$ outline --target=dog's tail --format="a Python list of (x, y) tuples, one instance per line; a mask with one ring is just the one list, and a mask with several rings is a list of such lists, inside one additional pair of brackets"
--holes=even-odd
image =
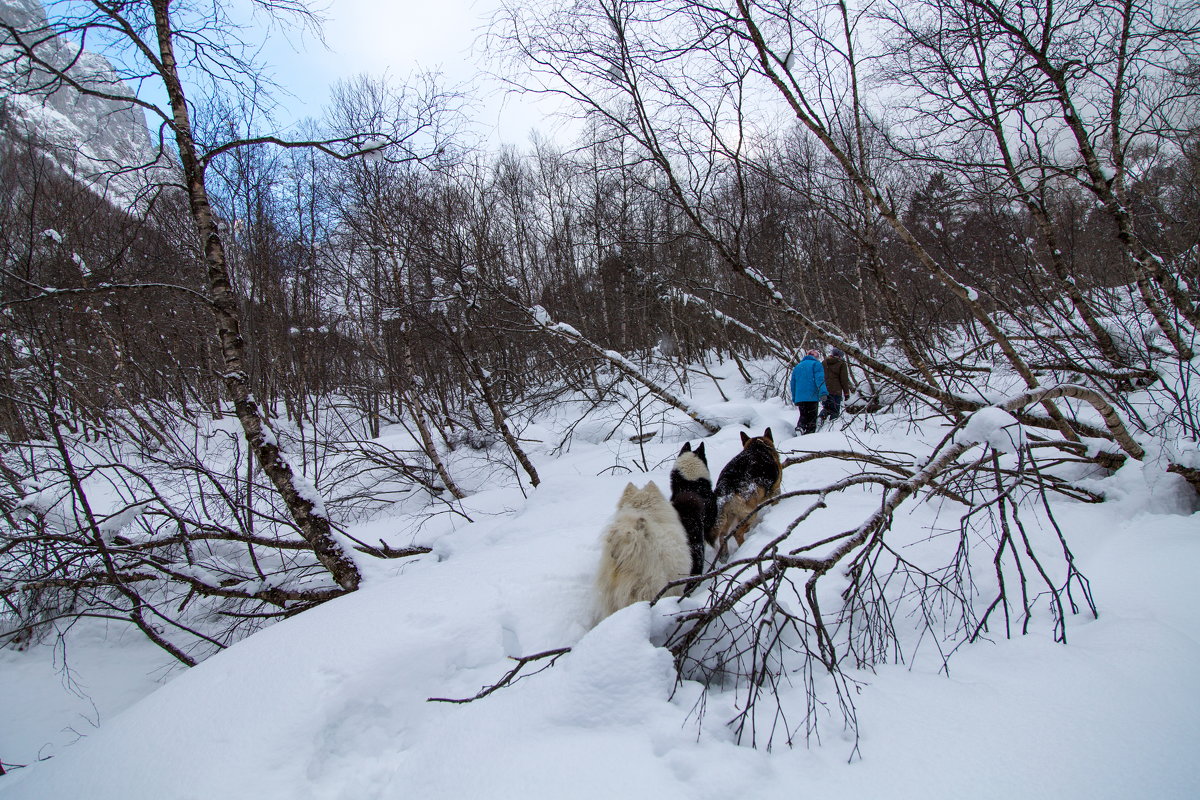
[[(675, 565), (669, 553), (672, 545), (659, 539), (661, 535), (645, 517), (639, 516), (628, 524), (611, 529), (605, 539), (602, 564), (597, 583), (600, 618), (636, 602), (654, 600), (669, 582), (686, 576), (687, 563)], [(680, 594), (682, 589), (677, 587), (667, 594)]]
[(735, 515), (735, 509), (731, 507), (730, 500), (738, 496), (733, 495), (728, 497), (718, 498), (718, 511), (716, 521), (712, 528), (707, 533), (707, 542), (718, 550), (718, 558), (724, 559), (726, 547), (725, 541), (740, 515)]
[(737, 494), (731, 495), (720, 499), (717, 521), (712, 530), (710, 541), (717, 549), (717, 559), (723, 561), (729, 556), (729, 539), (734, 539), (738, 547), (742, 545), (748, 532), (758, 524), (759, 515), (752, 515), (755, 510), (767, 497), (765, 490), (759, 487), (747, 497)]
[(639, 515), (631, 525), (613, 530), (608, 537), (608, 554), (613, 563), (615, 569), (626, 572), (645, 563), (651, 550), (651, 532), (645, 518)]

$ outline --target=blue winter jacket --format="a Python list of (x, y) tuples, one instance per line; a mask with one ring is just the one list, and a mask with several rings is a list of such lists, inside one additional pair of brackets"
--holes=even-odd
[(806, 355), (793, 369), (790, 382), (790, 390), (793, 403), (822, 401), (828, 395), (822, 362), (812, 355)]

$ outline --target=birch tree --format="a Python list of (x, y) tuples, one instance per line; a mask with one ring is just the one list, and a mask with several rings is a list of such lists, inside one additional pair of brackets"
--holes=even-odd
[[(341, 160), (370, 152), (401, 160), (412, 160), (437, 151), (436, 136), (430, 137), (439, 109), (437, 97), (421, 97), (404, 120), (375, 118), (373, 127), (322, 140), (292, 141), (268, 132), (208, 144), (197, 139), (197, 99), (211, 93), (233, 95), (235, 107), (253, 107), (270, 83), (253, 62), (249, 45), (240, 39), (231, 3), (185, 0), (140, 0), (113, 4), (94, 0), (85, 3), (51, 2), (47, 20), (0, 21), (0, 31), (12, 49), (15, 72), (34, 77), (23, 90), (46, 93), (66, 91), (130, 104), (144, 111), (170, 145), (170, 156), (177, 160), (180, 179), (203, 268), (221, 361), (222, 382), (257, 462), (283, 500), (297, 529), (342, 591), (354, 591), (362, 580), (356, 565), (334, 533), (319, 493), (280, 447), (253, 394), (247, 366), (247, 343), (242, 331), (237, 290), (230, 277), (223, 234), (215, 217), (206, 175), (215, 158), (251, 144), (315, 148)], [(87, 47), (109, 56), (119, 77), (131, 86), (154, 86), (165, 100), (154, 102), (150, 91), (131, 97), (121, 86), (80, 77), (72, 68)], [(300, 0), (254, 0), (252, 9), (288, 24), (311, 27), (317, 19)]]

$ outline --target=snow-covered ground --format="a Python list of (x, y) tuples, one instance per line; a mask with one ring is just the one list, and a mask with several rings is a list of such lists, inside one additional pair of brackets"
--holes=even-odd
[[(1181, 480), (1135, 463), (1095, 486), (1112, 498), (1100, 506), (1057, 500), (1055, 512), (1099, 605), (1100, 618), (1069, 616), (1066, 645), (1055, 643), (1043, 624), (1010, 640), (992, 628), (991, 640), (959, 648), (946, 675), (928, 647), (906, 663), (852, 674), (863, 686), (854, 698), (860, 734), (857, 744), (835, 715), (822, 715), (819, 740), (766, 750), (737, 745), (723, 721), (732, 716), (732, 696), (710, 692), (702, 724), (697, 723), (698, 684), (675, 687), (671, 656), (653, 644), (675, 602), (628, 607), (590, 630), (591, 592), (602, 530), (626, 481), (667, 483), (670, 464), (689, 431), (671, 428), (643, 448), (628, 441), (629, 429), (603, 440), (613, 424), (577, 427), (571, 447), (558, 456), (552, 419), (525, 433), (543, 441), (535, 461), (544, 483), (525, 498), (515, 486), (476, 486), (465, 506), (474, 523), (444, 514), (417, 533), (433, 554), (398, 562), (367, 561), (364, 589), (258, 633), (188, 671), (169, 667), (169, 659), (135, 634), (84, 623), (68, 638), (74, 688), (68, 692), (47, 648), (0, 652), (0, 760), (33, 764), (0, 778), (0, 798), (156, 798), (690, 798), (833, 796), (863, 798), (1200, 798), (1200, 598), (1194, 573), (1200, 561), (1200, 524)], [(848, 433), (875, 450), (902, 450), (912, 446), (909, 427), (831, 431), (792, 439), (793, 411), (778, 400), (699, 398), (709, 413), (745, 422), (754, 434), (771, 425), (782, 452), (847, 445)], [(554, 666), (472, 704), (431, 703), (427, 697), (469, 697), (510, 668), (510, 658), (565, 646), (574, 648)], [(797, 534), (813, 538), (856, 524), (872, 500), (852, 497)], [(803, 506), (798, 498), (774, 509), (744, 546), (750, 551), (784, 529)], [(737, 425), (705, 440), (713, 473), (740, 449)], [(834, 474), (825, 461), (786, 470), (784, 490), (816, 485)], [(385, 516), (357, 527), (355, 535), (370, 542), (411, 528), (403, 519)], [(905, 507), (897, 526), (920, 531), (939, 518), (936, 504)]]

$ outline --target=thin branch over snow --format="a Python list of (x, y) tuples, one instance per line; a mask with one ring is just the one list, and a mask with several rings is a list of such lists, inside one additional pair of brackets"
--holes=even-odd
[(549, 334), (585, 348), (607, 361), (624, 374), (648, 389), (658, 398), (670, 406), (684, 413), (703, 428), (710, 435), (718, 432), (721, 426), (705, 417), (702, 413), (685, 400), (678, 397), (656, 381), (647, 376), (631, 361), (615, 351), (606, 349), (586, 338), (570, 325), (554, 321), (541, 305), (525, 309), (529, 319), (541, 330)]

